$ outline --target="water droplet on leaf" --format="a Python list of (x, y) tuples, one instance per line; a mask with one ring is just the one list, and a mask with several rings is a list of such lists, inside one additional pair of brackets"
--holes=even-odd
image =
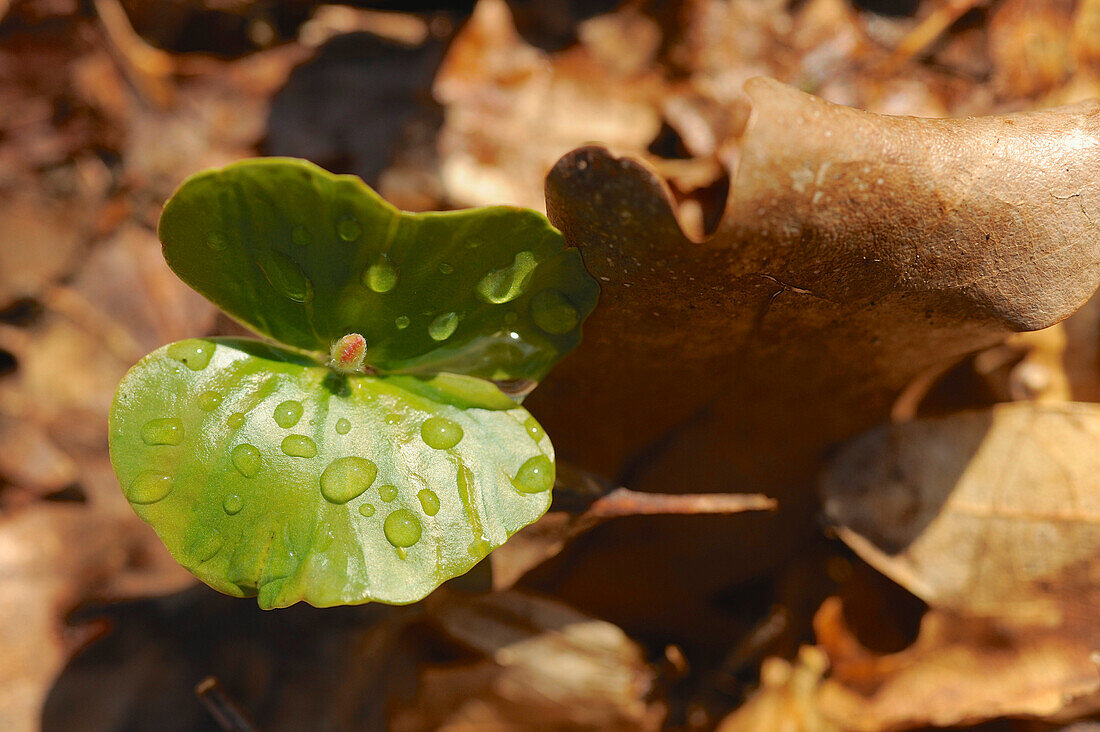
[(360, 505), (358, 510), (361, 515), (365, 517), (369, 517), (373, 516), (375, 512), (375, 508), (372, 504), (368, 503), (364, 503)]
[(462, 427), (450, 419), (438, 416), (427, 419), (421, 426), (421, 437), (429, 447), (440, 450), (449, 449), (457, 445), (462, 439), (464, 435)]
[(385, 293), (391, 291), (396, 285), (398, 278), (398, 271), (386, 255), (381, 255), (379, 259), (368, 267), (364, 273), (362, 279), (363, 283), (373, 291), (377, 293)]
[(212, 412), (219, 406), (223, 398), (218, 392), (208, 390), (199, 394), (196, 400), (200, 409), (207, 412)]
[(429, 516), (435, 516), (438, 512), (440, 508), (440, 501), (438, 495), (433, 491), (429, 489), (423, 489), (418, 493), (418, 497), (425, 514)]
[(273, 415), (274, 420), (281, 428), (290, 428), (297, 424), (303, 413), (303, 407), (300, 401), (292, 400), (288, 400), (279, 404), (275, 409)]
[(541, 441), (545, 433), (543, 429), (535, 419), (534, 417), (530, 417), (525, 421), (524, 425), (527, 432), (536, 442)]
[(190, 544), (187, 550), (190, 555), (198, 562), (204, 562), (214, 557), (218, 552), (222, 546), (222, 539), (215, 533), (211, 532), (201, 534), (197, 539)]
[(444, 262), (439, 264), (438, 268), (440, 272), (445, 275), (448, 275), (454, 272), (454, 268), (451, 264)]
[(443, 341), (449, 338), (455, 331), (458, 325), (459, 319), (456, 313), (452, 312), (448, 312), (437, 317), (431, 322), (428, 328), (428, 333), (431, 338), (436, 341)]
[(344, 418), (340, 418), (336, 423), (335, 428), (336, 432), (341, 435), (346, 434), (350, 431), (352, 425), (351, 425), (350, 421)]
[(377, 477), (377, 467), (372, 461), (356, 456), (336, 458), (325, 469), (320, 477), (321, 493), (327, 501), (337, 504), (344, 504), (365, 492)]
[(322, 552), (328, 549), (332, 544), (335, 538), (335, 529), (330, 525), (326, 523), (319, 526), (313, 544), (314, 550)]
[(398, 330), (402, 330), (408, 327), (410, 323), (410, 318), (404, 315), (400, 315), (395, 318), (395, 325)]
[(243, 509), (244, 503), (243, 499), (238, 494), (231, 494), (226, 496), (223, 502), (223, 509), (227, 515), (235, 515)]
[(183, 363), (189, 368), (194, 371), (202, 370), (209, 364), (216, 346), (211, 342), (194, 339), (190, 339), (172, 344), (165, 350), (168, 356)]
[(259, 450), (252, 445), (247, 443), (235, 446), (231, 452), (231, 460), (238, 471), (246, 477), (252, 477), (257, 473), (261, 465), (261, 456)]
[(343, 217), (338, 222), (336, 228), (339, 238), (346, 242), (351, 242), (357, 240), (362, 232), (362, 227), (354, 216), (348, 215)]
[(132, 481), (127, 492), (128, 499), (134, 504), (152, 504), (166, 497), (172, 488), (172, 480), (169, 475), (155, 471), (143, 471)]
[(565, 297), (561, 292), (553, 289), (539, 291), (532, 299), (530, 308), (532, 317), (538, 327), (549, 334), (562, 334), (567, 333), (574, 329), (578, 323), (580, 318), (578, 311)]
[(395, 547), (404, 548), (411, 547), (419, 541), (422, 533), (422, 526), (417, 516), (411, 511), (407, 509), (399, 509), (388, 515), (384, 523), (383, 528), (387, 540)]
[(313, 289), (312, 285), (299, 266), (291, 257), (279, 251), (269, 250), (257, 258), (257, 263), (271, 286), (280, 294), (296, 302), (305, 302), (311, 299), (313, 295)]
[(544, 455), (539, 455), (529, 459), (522, 465), (512, 483), (517, 490), (524, 493), (539, 493), (549, 490), (554, 484), (554, 467), (550, 460)]
[(470, 546), (468, 549), (469, 554), (476, 559), (481, 559), (488, 555), (492, 547), (488, 541), (484, 539), (476, 539)]
[(501, 304), (506, 303), (520, 296), (526, 287), (537, 264), (533, 254), (529, 251), (521, 251), (515, 255), (513, 263), (506, 267), (489, 272), (476, 285), (477, 294), (482, 300), (494, 304)]
[(163, 418), (147, 421), (142, 428), (142, 440), (148, 445), (180, 445), (184, 438), (184, 430), (181, 420), (174, 418)]
[(232, 414), (231, 414), (227, 420), (227, 425), (232, 428), (238, 428), (245, 422), (245, 414), (241, 412), (237, 412)]
[(386, 484), (379, 487), (379, 495), (382, 500), (386, 502), (392, 502), (398, 495), (398, 488), (391, 484)]
[(314, 441), (307, 436), (299, 435), (289, 435), (281, 442), (281, 448), (285, 455), (295, 457), (312, 458), (316, 456), (317, 452), (317, 447)]

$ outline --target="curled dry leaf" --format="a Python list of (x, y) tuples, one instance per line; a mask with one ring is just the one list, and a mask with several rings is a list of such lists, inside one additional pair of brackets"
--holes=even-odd
[(1064, 721), (1096, 711), (1100, 704), (1100, 666), (1095, 643), (1047, 628), (1021, 629), (986, 619), (965, 618), (946, 611), (932, 609), (923, 617), (917, 641), (909, 647), (896, 653), (877, 654), (864, 647), (846, 625), (840, 599), (833, 596), (822, 605), (814, 619), (818, 642), (829, 658), (831, 673), (817, 689), (817, 708), (824, 717), (846, 731), (867, 732), (973, 724), (998, 717), (1025, 716)]
[(819, 635), (834, 660), (833, 684), (825, 691), (831, 709), (859, 729), (887, 729), (920, 724), (949, 725), (1007, 715), (1068, 716), (1100, 710), (1100, 631), (1095, 622), (1100, 600), (1100, 405), (1020, 403), (878, 428), (849, 442), (833, 461), (823, 480), (826, 510), (840, 537), (869, 563), (930, 604), (915, 645), (899, 653), (878, 656), (847, 639), (835, 608), (824, 606), (818, 614)]
[[(991, 409), (880, 427), (851, 441), (833, 461), (823, 479), (826, 511), (842, 539), (871, 564), (931, 605), (961, 613), (1050, 626), (1095, 626), (1096, 608), (1100, 606), (1100, 440), (1100, 406), (1081, 404), (1022, 404), (1000, 404)], [(1092, 628), (1100, 649), (1100, 629)]]
[[(638, 521), (631, 536), (584, 560), (589, 590), (596, 594), (606, 565), (627, 541), (642, 548), (622, 571), (646, 567), (644, 582), (666, 598), (683, 591), (683, 566), (706, 567), (693, 591), (708, 593), (751, 571), (765, 571), (812, 526), (806, 493), (824, 446), (883, 419), (899, 390), (919, 373), (948, 365), (964, 354), (997, 342), (1013, 331), (1046, 328), (1085, 303), (1100, 281), (1100, 182), (1094, 173), (1100, 161), (1100, 106), (1095, 103), (1011, 116), (950, 120), (886, 117), (836, 106), (773, 82), (757, 78), (745, 86), (754, 106), (723, 222), (715, 236), (699, 243), (682, 234), (662, 183), (643, 166), (596, 148), (582, 148), (562, 158), (547, 180), (548, 213), (602, 284), (601, 306), (588, 323), (585, 342), (529, 400), (565, 457), (645, 491), (758, 491), (778, 497), (781, 509), (773, 519), (750, 518), (762, 530), (751, 536), (727, 520), (698, 519), (658, 547), (646, 539), (654, 526)], [(740, 561), (718, 570), (713, 558), (733, 555)], [(576, 403), (598, 419), (577, 419)]]
[(393, 730), (510, 728), (529, 726), (535, 719), (541, 729), (658, 730), (666, 712), (662, 703), (647, 700), (657, 681), (657, 673), (646, 661), (642, 649), (611, 623), (592, 618), (558, 602), (518, 592), (502, 592), (481, 596), (435, 594), (427, 603), (428, 616), (448, 635), (486, 659), (456, 668), (430, 669), (422, 676), (418, 699), (393, 722)]

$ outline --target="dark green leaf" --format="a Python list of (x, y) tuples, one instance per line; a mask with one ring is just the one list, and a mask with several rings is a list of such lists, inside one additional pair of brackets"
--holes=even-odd
[(238, 596), (258, 595), (261, 607), (282, 607), (301, 600), (320, 606), (377, 601), (402, 604), (419, 600), (444, 581), (465, 572), (517, 530), (541, 516), (550, 505), (554, 449), (534, 419), (486, 381), (449, 375), (422, 380), (412, 376), (343, 376), (303, 356), (250, 340), (184, 340), (157, 350), (134, 367), (119, 386), (110, 417), (111, 459), (124, 491), (137, 513), (154, 527), (176, 559), (213, 588)]
[(159, 230), (167, 262), (184, 281), (245, 324), (287, 345), (326, 354), (334, 340), (356, 331), (368, 339), (367, 363), (380, 370), (430, 373), (448, 371), (498, 380), (541, 379), (554, 362), (579, 343), (582, 320), (594, 309), (598, 291), (575, 249), (566, 249), (561, 235), (539, 213), (505, 206), (444, 213), (402, 214), (353, 176), (335, 176), (307, 162), (287, 159), (257, 159), (198, 174), (185, 182), (164, 208)]

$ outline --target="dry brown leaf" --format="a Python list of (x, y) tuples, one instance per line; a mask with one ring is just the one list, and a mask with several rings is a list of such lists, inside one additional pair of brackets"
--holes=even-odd
[(35, 296), (46, 286), (68, 272), (75, 262), (88, 229), (88, 212), (82, 206), (88, 201), (78, 201), (75, 205), (49, 201), (34, 193), (8, 191), (0, 204), (0, 308), (7, 306), (12, 300)]
[(8, 418), (0, 414), (0, 479), (19, 486), (32, 489), (34, 493), (41, 495), (57, 491), (72, 484), (78, 476), (77, 466), (70, 457), (53, 444), (44, 430), (38, 425)]
[[(822, 479), (826, 511), (840, 535), (862, 558), (931, 605), (961, 613), (1052, 626), (1095, 626), (1100, 594), (1100, 406), (1081, 404), (1021, 404), (1000, 404), (991, 409), (877, 428), (849, 442)], [(1100, 650), (1100, 628), (1091, 627)]]
[[(512, 204), (543, 210), (543, 178), (560, 156), (587, 141), (598, 140), (618, 151), (641, 153), (660, 129), (659, 103), (660, 79), (650, 67), (600, 51), (606, 38), (620, 31), (610, 22), (598, 22), (581, 32), (582, 45), (551, 56), (525, 42), (517, 32), (505, 0), (480, 0), (467, 24), (456, 35), (434, 82), (434, 97), (445, 106), (445, 122), (440, 138), (443, 183), (447, 196), (458, 205)], [(647, 18), (631, 15), (633, 51), (650, 54), (660, 33)], [(585, 40), (598, 44), (595, 50), (585, 44)]]
[[(31, 732), (40, 728), (41, 706), (51, 683), (67, 658), (87, 636), (65, 625), (63, 617), (78, 603), (91, 597), (103, 597), (105, 586), (130, 574), (145, 575), (147, 551), (158, 542), (153, 532), (128, 516), (93, 512), (80, 505), (42, 505), (0, 519), (0, 705), (0, 728), (12, 732)], [(161, 591), (178, 590), (192, 582), (183, 570), (165, 565), (151, 573)]]
[(898, 653), (877, 654), (863, 647), (845, 623), (841, 601), (834, 597), (824, 602), (814, 621), (819, 643), (828, 655), (832, 671), (818, 689), (817, 708), (825, 717), (843, 729), (858, 732), (884, 732), (930, 726), (967, 725), (1000, 717), (1026, 716), (1065, 721), (1094, 711), (1100, 706), (1100, 661), (1096, 644), (1058, 631), (1004, 627), (985, 619), (963, 618), (945, 611), (931, 610), (923, 617), (917, 642)]
[(1079, 401), (1100, 402), (1100, 294), (1096, 294), (1077, 312), (1061, 324), (1064, 331), (1066, 341), (1062, 361), (1062, 368), (1069, 383), (1069, 389), (1073, 399)]
[(997, 5), (990, 21), (988, 47), (994, 64), (993, 83), (999, 94), (1012, 98), (1028, 98), (1048, 91), (1065, 80), (1072, 68), (1073, 0), (1006, 0)]
[[(1097, 222), (1100, 211), (1100, 118), (1096, 104), (1002, 117), (944, 120), (884, 117), (833, 105), (762, 78), (746, 86), (754, 107), (722, 226), (707, 242), (692, 242), (680, 231), (663, 184), (642, 166), (593, 147), (579, 150), (562, 159), (547, 180), (548, 213), (602, 284), (601, 304), (586, 325), (584, 342), (530, 398), (531, 407), (549, 429), (561, 456), (639, 490), (703, 492), (755, 491), (778, 497), (781, 511), (773, 518), (685, 520), (675, 541), (665, 521), (661, 547), (648, 540), (658, 525), (643, 521), (597, 547), (591, 542), (573, 572), (572, 602), (597, 596), (608, 572), (636, 573), (659, 604), (684, 592), (684, 567), (698, 568), (687, 591), (708, 594), (734, 579), (765, 571), (813, 529), (808, 491), (823, 447), (885, 418), (897, 393), (917, 374), (943, 366), (1012, 332), (1047, 327), (1081, 307), (1100, 281)], [(589, 603), (603, 617), (614, 608)], [(640, 547), (626, 560), (622, 546)], [(717, 567), (715, 557), (738, 557)], [(661, 615), (643, 603), (649, 617)]]
[(775, 657), (765, 659), (761, 667), (761, 686), (746, 702), (718, 725), (717, 732), (835, 732), (837, 727), (826, 719), (818, 708), (817, 690), (828, 665), (827, 657), (818, 647), (805, 646), (800, 649), (798, 657), (794, 663)]
[(642, 650), (616, 626), (578, 612), (559, 602), (517, 592), (502, 592), (477, 597), (435, 594), (428, 602), (427, 612), (445, 633), (487, 659), (457, 668), (429, 670), (422, 678), (417, 700), (391, 723), (394, 730), (517, 728), (537, 722), (540, 729), (659, 730), (665, 711), (663, 704), (647, 699), (657, 683), (657, 672), (647, 664)]
[(1100, 405), (1016, 403), (948, 416), (879, 427), (849, 442), (832, 462), (822, 481), (826, 510), (840, 537), (866, 561), (934, 607), (924, 618), (916, 644), (899, 653), (879, 656), (864, 649), (842, 628), (837, 607), (824, 606), (819, 613), (819, 635), (834, 663), (833, 683), (824, 690), (823, 704), (855, 729), (880, 730), (925, 724), (948, 725), (1019, 714), (1064, 718), (1100, 710), (1100, 559)]

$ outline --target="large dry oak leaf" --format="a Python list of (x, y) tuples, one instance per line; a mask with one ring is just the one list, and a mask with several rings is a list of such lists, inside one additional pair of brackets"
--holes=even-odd
[[(754, 79), (745, 86), (753, 106), (723, 221), (713, 237), (697, 242), (682, 233), (663, 183), (644, 166), (597, 148), (581, 148), (561, 159), (547, 180), (547, 212), (602, 284), (601, 305), (586, 325), (585, 342), (529, 400), (564, 457), (644, 491), (767, 491), (781, 500), (774, 517), (636, 521), (613, 538), (590, 536), (568, 578), (549, 581), (594, 612), (614, 611), (599, 600), (601, 577), (618, 570), (633, 573), (657, 603), (682, 602), (684, 592), (708, 595), (733, 580), (766, 571), (812, 531), (811, 482), (825, 447), (883, 419), (900, 391), (918, 375), (946, 367), (968, 353), (998, 342), (1012, 332), (1042, 328), (1061, 321), (1084, 303), (1100, 283), (1100, 104), (1092, 102), (1047, 111), (955, 120), (890, 117), (840, 107), (766, 79)], [(685, 578), (685, 567), (705, 567)]]

